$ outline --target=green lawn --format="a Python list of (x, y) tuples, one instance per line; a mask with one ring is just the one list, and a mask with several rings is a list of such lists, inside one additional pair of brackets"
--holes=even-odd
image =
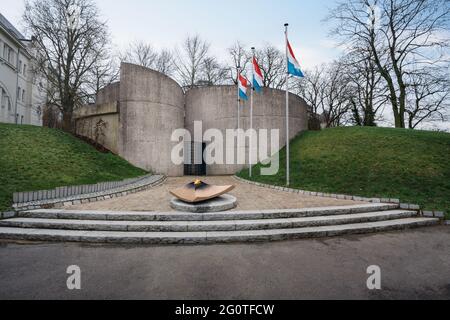
[(89, 184), (94, 184), (98, 182), (116, 181), (146, 174), (146, 172), (131, 165), (121, 158), (112, 154), (99, 153), (96, 149), (66, 133), (58, 130), (28, 126), (20, 126), (4, 124), (0, 124), (0, 211), (7, 210), (11, 205), (13, 192), (44, 190), (62, 186)]
[[(291, 145), (291, 173), (292, 187), (317, 192), (348, 194), (366, 197), (399, 198), (402, 202), (419, 204), (428, 210), (446, 211), (450, 219), (450, 134), (444, 133), (382, 128), (368, 128), (348, 127), (323, 130), (319, 132), (307, 132), (296, 138)], [(252, 180), (281, 186), (285, 186), (285, 171), (286, 153), (284, 148), (280, 153), (281, 167), (280, 172), (274, 176), (259, 176), (259, 164), (255, 168)], [(249, 179), (248, 169), (238, 175), (243, 178)]]

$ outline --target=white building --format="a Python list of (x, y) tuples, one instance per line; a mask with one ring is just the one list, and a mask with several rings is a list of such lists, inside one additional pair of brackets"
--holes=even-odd
[(45, 81), (35, 75), (32, 71), (33, 58), (32, 56), (31, 41), (26, 39), (0, 12), (0, 93), (1, 97), (0, 114), (0, 123), (7, 123), (26, 124), (42, 126), (42, 114), (46, 101)]

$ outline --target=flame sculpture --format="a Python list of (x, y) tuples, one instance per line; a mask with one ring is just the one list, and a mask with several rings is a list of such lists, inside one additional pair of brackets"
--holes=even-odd
[(170, 192), (172, 195), (181, 200), (188, 203), (197, 203), (213, 199), (229, 192), (233, 190), (236, 187), (232, 185), (226, 186), (216, 186), (210, 185), (198, 179), (193, 182), (188, 184), (184, 187), (172, 190)]

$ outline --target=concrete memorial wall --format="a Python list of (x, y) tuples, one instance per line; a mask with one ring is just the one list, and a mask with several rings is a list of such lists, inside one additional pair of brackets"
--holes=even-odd
[[(192, 89), (186, 92), (186, 112), (185, 127), (194, 137), (194, 121), (203, 121), (203, 131), (210, 129), (216, 129), (220, 130), (225, 138), (227, 129), (238, 129), (237, 102), (237, 94), (236, 86), (213, 86)], [(268, 130), (268, 147), (270, 153), (270, 130), (279, 129), (279, 144), (280, 148), (284, 147), (286, 143), (286, 95), (285, 91), (277, 90), (268, 88), (264, 88), (262, 92), (254, 94), (253, 123), (253, 129), (257, 130), (264, 129)], [(307, 107), (305, 102), (299, 97), (290, 93), (290, 138), (292, 139), (302, 131), (307, 130)], [(207, 167), (207, 175), (229, 175), (234, 174), (243, 169), (246, 165), (239, 164), (233, 165), (211, 165)], [(241, 101), (239, 128), (245, 131), (251, 128), (250, 123), (250, 101)], [(248, 155), (249, 147), (249, 140), (247, 137), (245, 145), (245, 151), (247, 155), (247, 163), (249, 163)], [(271, 150), (276, 153), (279, 150)]]
[[(112, 152), (118, 154), (118, 136), (119, 114), (118, 102), (120, 83), (116, 82), (100, 90), (96, 98), (96, 105), (88, 105), (76, 110), (74, 113), (75, 127), (75, 133), (81, 136), (87, 137), (92, 140), (96, 141)], [(104, 125), (96, 131), (97, 124), (103, 120)]]
[[(194, 142), (194, 121), (202, 121), (203, 132), (209, 129), (216, 129), (225, 135), (227, 129), (238, 129), (236, 86), (214, 86), (189, 89), (185, 94), (176, 81), (158, 72), (134, 64), (122, 63), (121, 68), (121, 81), (110, 85), (99, 92), (96, 104), (82, 107), (75, 113), (76, 133), (96, 141), (136, 166), (154, 173), (170, 176), (183, 176), (185, 166), (173, 164), (171, 160), (172, 149), (178, 143), (170, 141), (174, 130), (184, 128), (191, 133)], [(254, 129), (279, 129), (280, 148), (284, 146), (286, 139), (285, 116), (285, 91), (264, 88), (262, 94), (254, 94)], [(302, 131), (307, 130), (307, 104), (299, 97), (290, 93), (290, 138), (294, 137)], [(243, 169), (245, 165), (218, 164), (207, 166), (207, 175), (223, 175), (234, 174)], [(250, 128), (250, 102), (245, 100), (241, 105), (240, 128), (246, 130)], [(248, 152), (248, 139), (244, 148)], [(99, 133), (99, 122), (103, 124)]]

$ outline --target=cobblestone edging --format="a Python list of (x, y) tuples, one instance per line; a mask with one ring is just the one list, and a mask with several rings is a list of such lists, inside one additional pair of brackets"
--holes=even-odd
[(0, 212), (0, 219), (5, 219), (14, 218), (16, 215), (17, 214), (13, 211), (10, 211), (6, 212)]
[[(387, 203), (398, 204), (400, 207), (400, 209), (413, 210), (420, 212), (421, 215), (425, 217), (430, 217), (438, 218), (445, 221), (445, 213), (441, 211), (422, 211), (420, 205), (414, 204), (401, 203), (399, 199), (385, 198), (371, 198), (356, 196), (338, 194), (334, 194), (318, 192), (314, 192), (296, 189), (265, 184), (260, 183), (244, 179), (237, 176), (233, 176), (233, 178), (241, 182), (260, 187), (272, 189), (287, 192), (310, 196), (314, 196), (338, 199), (345, 200), (349, 200), (365, 202), (374, 203)], [(450, 220), (446, 222), (450, 225)]]
[[(22, 203), (14, 203), (13, 207), (15, 211), (19, 211), (39, 209), (58, 208), (68, 205), (75, 205), (106, 200), (142, 191), (159, 185), (165, 181), (167, 177), (160, 175), (148, 175), (132, 180), (131, 183), (124, 184), (113, 182), (109, 183), (105, 183), (105, 189), (95, 192), (89, 192), (81, 194), (65, 196), (57, 198), (44, 199)], [(71, 188), (76, 190), (77, 187), (63, 187), (58, 189), (63, 190), (61, 194), (69, 193)], [(11, 218), (11, 213), (3, 213), (2, 218)], [(96, 189), (84, 189), (85, 191), (94, 190)], [(37, 191), (37, 193), (43, 193), (43, 191)]]
[(150, 175), (133, 178), (120, 181), (103, 182), (95, 184), (83, 185), (78, 186), (60, 187), (50, 190), (45, 190), (26, 192), (17, 192), (13, 194), (13, 204), (19, 204), (30, 203), (38, 201), (44, 201), (78, 196), (93, 193), (98, 193), (122, 187), (137, 183), (152, 176)]

